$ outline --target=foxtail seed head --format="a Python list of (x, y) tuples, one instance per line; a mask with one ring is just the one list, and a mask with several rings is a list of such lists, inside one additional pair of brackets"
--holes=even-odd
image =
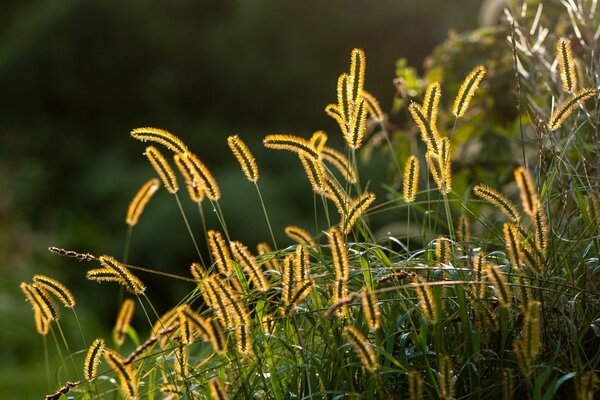
[(521, 246), (523, 240), (522, 236), (517, 227), (514, 223), (508, 222), (504, 224), (503, 229), (505, 245), (508, 252), (509, 258), (513, 268), (518, 270), (521, 266), (521, 261), (522, 257)]
[(189, 195), (192, 201), (197, 203), (201, 203), (204, 199), (205, 194), (202, 185), (195, 178), (196, 174), (194, 170), (194, 165), (190, 162), (188, 158), (182, 154), (174, 154), (174, 160), (175, 164), (179, 170), (184, 179), (185, 184)]
[(422, 109), (423, 112), (430, 125), (435, 127), (437, 124), (437, 120), (438, 110), (441, 93), (440, 83), (436, 81), (428, 85), (424, 98)]
[(372, 291), (366, 286), (361, 290), (361, 301), (367, 324), (371, 330), (375, 331), (379, 329), (380, 325), (380, 312), (379, 308), (377, 304), (377, 297), (376, 293)]
[(384, 120), (384, 114), (381, 108), (379, 103), (375, 97), (367, 91), (363, 90), (361, 94), (362, 98), (365, 100), (367, 107), (368, 112), (371, 117), (376, 121), (380, 123)]
[(515, 169), (514, 174), (515, 180), (519, 189), (521, 197), (521, 202), (524, 210), (530, 217), (534, 217), (538, 210), (540, 204), (537, 191), (530, 173), (529, 170), (522, 166)]
[(354, 349), (360, 360), (363, 367), (370, 372), (375, 372), (379, 367), (379, 365), (376, 354), (364, 335), (356, 328), (352, 326), (346, 326), (343, 331), (343, 333)]
[(209, 389), (213, 400), (228, 400), (228, 395), (222, 382), (219, 377), (213, 377), (208, 383)]
[(461, 215), (458, 220), (457, 235), (457, 237), (458, 241), (463, 242), (470, 242), (471, 238), (470, 222), (468, 218), (464, 215)]
[(323, 160), (333, 165), (340, 173), (347, 182), (353, 184), (357, 182), (357, 174), (349, 159), (345, 155), (338, 151), (332, 148), (325, 146), (322, 150), (321, 155)]
[[(119, 282), (124, 284), (125, 288), (130, 292), (134, 294), (142, 294), (146, 289), (145, 285), (134, 275), (129, 270), (125, 265), (109, 255), (103, 255), (98, 258), (102, 267), (103, 267), (114, 272), (114, 276), (120, 278)], [(88, 273), (88, 279), (90, 279), (90, 270)]]
[(422, 312), (426, 320), (431, 323), (435, 323), (439, 321), (440, 314), (439, 309), (431, 288), (423, 278), (416, 276), (413, 281), (419, 301)]
[(124, 343), (126, 336), (128, 330), (135, 310), (135, 302), (131, 299), (125, 299), (122, 304), (119, 312), (117, 318), (113, 332), (113, 339), (116, 344), (120, 346)]
[(179, 188), (175, 175), (173, 170), (163, 155), (153, 146), (146, 147), (145, 153), (144, 153), (159, 176), (168, 192), (173, 194), (177, 192)]
[(557, 52), (559, 69), (563, 90), (572, 93), (574, 92), (577, 84), (573, 55), (571, 47), (571, 43), (569, 39), (562, 37), (557, 41)]
[(217, 270), (219, 273), (228, 275), (232, 273), (233, 269), (230, 263), (231, 259), (230, 253), (225, 241), (222, 235), (219, 231), (213, 230), (209, 230), (207, 234), (210, 249), (216, 264)]
[(453, 115), (457, 118), (463, 117), (468, 108), (470, 101), (486, 73), (486, 68), (482, 65), (477, 65), (467, 76), (463, 82), (455, 99), (452, 111)]
[(421, 134), (422, 141), (427, 145), (427, 149), (435, 154), (440, 154), (440, 150), (439, 145), (440, 137), (435, 126), (431, 125), (421, 106), (415, 102), (411, 102), (408, 109)]
[(315, 160), (319, 160), (320, 156), (316, 148), (308, 141), (302, 138), (293, 135), (277, 134), (268, 135), (262, 140), (265, 147), (278, 150), (286, 150), (305, 155), (314, 159)]
[(411, 154), (407, 160), (404, 170), (403, 179), (403, 190), (404, 202), (409, 203), (414, 202), (416, 198), (416, 194), (418, 190), (419, 168), (420, 168), (419, 161), (417, 157)]
[(349, 90), (350, 94), (351, 104), (355, 106), (359, 100), (364, 86), (366, 63), (366, 58), (363, 50), (358, 48), (353, 48), (351, 55), (351, 59), (349, 79), (348, 83), (350, 87)]
[(303, 154), (299, 154), (299, 158), (314, 192), (319, 193), (323, 192), (324, 188), (324, 181), (326, 178), (326, 173), (324, 169), (321, 161), (314, 159)]
[(506, 216), (508, 217), (511, 222), (516, 223), (520, 220), (520, 216), (515, 206), (502, 194), (491, 187), (484, 184), (477, 184), (473, 189), (473, 193), (478, 197), (488, 202), (494, 206)]
[(558, 106), (550, 118), (547, 124), (547, 127), (549, 131), (557, 130), (570, 115), (576, 107), (583, 104), (586, 100), (597, 96), (597, 90), (592, 88), (586, 88), (580, 90), (564, 101), (560, 104)]
[(324, 148), (328, 138), (327, 134), (323, 130), (319, 130), (319, 131), (314, 132), (309, 141), (310, 144), (316, 149), (318, 153), (321, 153)]
[(163, 129), (148, 127), (144, 127), (140, 128), (137, 128), (131, 131), (131, 136), (134, 138), (143, 142), (149, 141), (161, 144), (176, 153), (187, 153), (188, 150), (184, 143), (177, 137), (173, 134)]
[(230, 148), (234, 155), (238, 161), (246, 178), (251, 182), (257, 182), (259, 178), (259, 174), (257, 165), (254, 157), (247, 146), (237, 135), (233, 135), (228, 137), (227, 141)]
[(449, 356), (445, 355), (441, 355), (439, 359), (438, 383), (439, 383), (438, 389), (439, 399), (445, 399), (453, 397), (455, 390), (453, 382), (453, 369), (452, 362)]
[(269, 270), (280, 271), (281, 267), (278, 260), (273, 256), (269, 256), (274, 253), (270, 246), (266, 242), (262, 242), (257, 245), (257, 251), (260, 256), (263, 256), (263, 267)]
[(74, 297), (68, 288), (58, 281), (54, 279), (47, 276), (38, 274), (33, 276), (33, 284), (41, 289), (45, 290), (51, 293), (58, 298), (63, 305), (68, 308), (73, 308), (75, 305), (75, 301)]
[(245, 272), (249, 276), (250, 280), (259, 291), (263, 292), (267, 291), (269, 287), (268, 282), (261, 270), (254, 256), (250, 252), (247, 247), (240, 242), (234, 240), (230, 245), (234, 257)]
[(313, 246), (316, 244), (314, 240), (310, 234), (306, 231), (296, 226), (287, 226), (284, 230), (287, 236), (298, 243), (305, 246)]
[(135, 226), (138, 222), (139, 218), (143, 211), (146, 205), (158, 189), (160, 185), (160, 181), (156, 178), (152, 178), (145, 183), (138, 191), (134, 197), (129, 205), (126, 218), (126, 223), (131, 226)]
[(104, 352), (104, 358), (114, 371), (118, 377), (120, 382), (122, 394), (129, 399), (133, 399), (137, 397), (137, 391), (138, 387), (135, 374), (131, 365), (125, 365), (122, 357), (112, 349), (106, 349)]
[(105, 344), (102, 338), (97, 338), (91, 345), (88, 350), (84, 363), (84, 376), (86, 380), (90, 381), (95, 378), (97, 372), (97, 368), (100, 362), (100, 360), (105, 348)]
[(487, 269), (487, 276), (494, 289), (497, 299), (501, 306), (505, 307), (509, 307), (512, 303), (512, 293), (506, 275), (500, 271), (499, 267), (494, 265), (490, 265)]
[(375, 194), (368, 192), (364, 192), (364, 193), (357, 198), (358, 199), (353, 200), (348, 210), (347, 214), (342, 215), (342, 220), (340, 224), (342, 230), (344, 234), (349, 234), (356, 222), (364, 213), (370, 206), (374, 202), (376, 198)]
[(181, 157), (182, 161), (188, 165), (188, 169), (193, 172), (194, 181), (200, 184), (201, 188), (209, 199), (213, 201), (217, 201), (220, 199), (221, 195), (220, 189), (213, 175), (194, 153), (189, 153)]

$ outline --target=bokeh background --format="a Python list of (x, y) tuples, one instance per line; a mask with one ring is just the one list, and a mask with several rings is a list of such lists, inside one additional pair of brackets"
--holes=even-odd
[[(434, 47), (445, 40), (450, 30), (463, 31), (477, 27), (481, 4), (479, 0), (332, 0), (326, 1), (234, 0), (230, 1), (2, 0), (0, 6), (0, 275), (0, 398), (39, 399), (63, 377), (52, 336), (48, 336), (50, 376), (45, 373), (43, 341), (35, 332), (32, 314), (17, 285), (38, 272), (59, 278), (72, 289), (79, 302), (78, 313), (87, 339), (110, 334), (116, 305), (116, 287), (95, 285), (85, 280), (86, 265), (51, 255), (46, 249), (51, 245), (99, 254), (122, 255), (126, 231), (124, 217), (130, 198), (154, 172), (142, 155), (144, 145), (129, 138), (130, 129), (142, 126), (159, 126), (179, 135), (213, 171), (223, 191), (222, 207), (233, 237), (252, 246), (269, 237), (253, 186), (247, 184), (226, 145), (226, 136), (239, 133), (255, 153), (261, 172), (261, 186), (279, 242), (287, 244), (281, 232), (286, 225), (310, 226), (314, 202), (298, 162), (283, 153), (264, 149), (260, 140), (267, 133), (290, 133), (306, 137), (319, 128), (328, 131), (332, 141), (338, 130), (322, 109), (335, 99), (336, 76), (348, 68), (350, 49), (361, 46), (367, 54), (366, 88), (389, 110), (395, 90), (392, 83), (396, 61), (402, 56), (419, 69)], [(195, 254), (174, 199), (163, 190), (152, 200), (134, 234), (130, 262), (174, 273), (185, 274)], [(149, 297), (157, 300), (157, 308), (166, 307), (192, 288), (181, 283), (148, 279), (152, 282)], [(78, 358), (83, 350), (74, 316), (65, 314), (63, 329)], [(197, 212), (190, 205), (191, 224), (198, 233), (200, 228)], [(374, 161), (371, 173), (376, 181), (378, 163)], [(209, 215), (209, 225), (217, 226)]]

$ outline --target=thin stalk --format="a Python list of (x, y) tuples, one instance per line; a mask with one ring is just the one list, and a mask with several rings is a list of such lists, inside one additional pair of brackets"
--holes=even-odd
[(73, 359), (72, 352), (71, 352), (67, 341), (59, 321), (57, 319), (56, 324), (57, 326), (62, 339), (63, 343), (68, 354), (75, 372), (76, 377), (77, 375), (77, 380), (81, 380), (81, 378), (79, 374), (78, 369), (75, 364)]
[(278, 248), (272, 228), (265, 205), (263, 199), (260, 189), (257, 182), (254, 182), (255, 187), (257, 191), (260, 201), (261, 205), (269, 231), (270, 232), (273, 243), (275, 250), (278, 250)]
[(203, 207), (201, 202), (197, 202), (197, 204), (201, 220), (206, 246), (207, 246), (207, 250), (211, 264), (214, 262), (212, 254), (208, 248), (208, 233), (205, 216), (204, 214)]
[(228, 242), (231, 241), (229, 234), (220, 205), (218, 201), (212, 202), (211, 200), (211, 204), (213, 205), (213, 210), (216, 214), (219, 221), (223, 229)]
[(180, 211), (186, 226), (189, 234), (193, 242), (195, 248), (202, 264), (204, 264), (204, 261), (200, 251), (193, 233), (186, 216), (181, 203), (178, 195), (175, 193), (175, 197)]
[(123, 262), (127, 264), (128, 261), (130, 250), (132, 239), (133, 226), (132, 225), (128, 225), (125, 242), (124, 247), (123, 258)]

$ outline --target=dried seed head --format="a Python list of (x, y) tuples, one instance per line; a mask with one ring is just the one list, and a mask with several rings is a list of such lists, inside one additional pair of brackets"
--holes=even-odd
[(227, 141), (230, 148), (234, 155), (238, 161), (246, 178), (251, 182), (257, 182), (259, 178), (258, 168), (254, 157), (244, 142), (237, 135), (233, 135), (228, 137)]
[(439, 101), (441, 96), (441, 92), (440, 83), (436, 81), (428, 85), (424, 98), (422, 110), (426, 118), (430, 125), (435, 127), (437, 124), (437, 117), (438, 113)]
[(324, 188), (324, 181), (326, 178), (326, 173), (323, 165), (321, 161), (306, 156), (302, 154), (299, 154), (299, 158), (314, 192), (319, 193), (323, 192)]
[(173, 170), (163, 155), (153, 146), (146, 147), (145, 153), (144, 153), (159, 176), (168, 192), (173, 194), (177, 192), (179, 188), (175, 175)]
[(365, 192), (352, 202), (348, 210), (347, 214), (342, 215), (342, 220), (340, 224), (342, 230), (344, 234), (349, 234), (356, 222), (364, 213), (376, 199), (376, 197), (373, 193), (369, 192)]
[(320, 159), (320, 156), (316, 148), (308, 141), (302, 138), (293, 135), (277, 134), (267, 136), (262, 140), (265, 147), (278, 150), (286, 150), (305, 155), (314, 159), (315, 161)]
[(105, 349), (104, 354), (104, 358), (114, 371), (118, 377), (120, 382), (122, 394), (129, 399), (133, 399), (137, 397), (137, 391), (138, 387), (135, 374), (131, 365), (125, 365), (122, 357), (112, 349)]
[(205, 195), (203, 187), (201, 183), (196, 179), (197, 173), (194, 168), (194, 164), (185, 156), (181, 154), (174, 154), (174, 161), (178, 169), (183, 177), (185, 182), (186, 188), (190, 197), (193, 202), (200, 203), (204, 200)]
[(231, 274), (233, 271), (231, 264), (231, 258), (229, 250), (223, 237), (220, 231), (213, 230), (209, 230), (207, 234), (210, 249), (216, 264), (216, 268), (219, 273), (227, 275)]
[[(115, 273), (115, 278), (120, 278), (119, 282), (123, 284), (128, 291), (134, 294), (142, 294), (146, 289), (145, 285), (134, 275), (129, 270), (125, 265), (109, 255), (103, 255), (98, 258), (102, 267)], [(88, 271), (88, 279), (92, 279), (96, 277), (90, 277), (90, 271)]]
[(145, 207), (154, 194), (158, 189), (160, 185), (160, 181), (156, 178), (152, 178), (145, 183), (138, 191), (130, 203), (128, 209), (126, 219), (126, 223), (131, 226), (134, 226), (138, 223), (140, 215), (141, 215)]
[(508, 222), (504, 224), (503, 229), (505, 244), (509, 257), (511, 264), (513, 268), (517, 269), (521, 268), (521, 261), (522, 257), (521, 250), (521, 245), (523, 240), (522, 236), (517, 227), (514, 223)]
[(439, 321), (440, 316), (439, 309), (431, 288), (423, 278), (416, 276), (413, 280), (415, 287), (418, 300), (419, 298), (420, 307), (426, 320), (431, 323), (435, 323)]
[(377, 304), (377, 297), (376, 293), (372, 291), (366, 286), (361, 289), (361, 301), (367, 324), (371, 330), (375, 331), (379, 329), (380, 325), (380, 312), (379, 308)]
[(421, 106), (415, 102), (411, 102), (408, 109), (421, 134), (422, 141), (427, 145), (428, 150), (437, 155), (440, 154), (439, 141), (440, 137), (435, 126), (431, 125)]
[(508, 283), (508, 279), (504, 273), (500, 271), (499, 267), (491, 265), (487, 269), (487, 275), (488, 279), (493, 287), (497, 298), (501, 306), (508, 307), (512, 304), (512, 294), (511, 289)]
[(184, 156), (181, 156), (181, 160), (186, 164), (188, 164), (187, 168), (192, 172), (194, 181), (198, 183), (207, 197), (213, 201), (217, 201), (220, 199), (221, 195), (220, 189), (213, 175), (194, 153), (189, 153)]
[(487, 72), (483, 65), (478, 65), (469, 73), (463, 82), (455, 99), (452, 111), (456, 118), (459, 118), (463, 116), (467, 110), (470, 102), (481, 81)]

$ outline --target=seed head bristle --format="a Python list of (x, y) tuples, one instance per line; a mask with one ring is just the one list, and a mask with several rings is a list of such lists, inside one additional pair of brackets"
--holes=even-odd
[(266, 268), (267, 270), (280, 271), (281, 267), (278, 260), (273, 256), (274, 252), (268, 244), (264, 242), (262, 242), (257, 245), (257, 251), (259, 255), (263, 257), (263, 268)]
[(467, 110), (470, 102), (481, 81), (487, 72), (483, 65), (477, 65), (467, 76), (463, 82), (455, 99), (452, 111), (453, 115), (457, 118), (461, 118)]
[[(326, 114), (335, 120), (338, 124), (341, 130), (343, 136), (346, 137), (347, 133), (347, 128), (343, 113), (343, 111), (335, 104), (328, 104), (325, 109)], [(338, 84), (339, 86), (339, 79)]]
[(312, 158), (316, 161), (320, 159), (320, 156), (316, 148), (308, 141), (302, 138), (293, 135), (277, 134), (268, 135), (262, 140), (265, 147), (278, 150), (286, 150), (305, 155)]
[(193, 339), (188, 343), (185, 344), (191, 344), (193, 341), (194, 332), (198, 332), (204, 341), (210, 341), (210, 328), (207, 319), (203, 317), (196, 312), (191, 309), (188, 304), (183, 304), (177, 308), (178, 315), (180, 326), (181, 331), (182, 329), (182, 343), (183, 341), (183, 335), (182, 320), (184, 317), (191, 328), (189, 337)]
[(340, 173), (347, 182), (353, 184), (357, 182), (357, 174), (349, 159), (345, 155), (338, 151), (330, 147), (325, 146), (322, 150), (321, 155), (323, 160), (328, 162), (332, 164)]
[(437, 119), (439, 104), (441, 93), (440, 83), (436, 81), (429, 84), (426, 90), (423, 102), (422, 110), (426, 118), (430, 125), (434, 127), (437, 126)]
[(350, 73), (348, 77), (348, 84), (350, 85), (349, 92), (350, 92), (351, 106), (355, 106), (359, 101), (364, 86), (366, 63), (366, 58), (363, 50), (358, 48), (354, 48), (351, 53)]
[(349, 205), (351, 200), (347, 194), (337, 181), (331, 178), (326, 178), (323, 183), (324, 183), (325, 190), (323, 194), (326, 198), (330, 199), (334, 204), (339, 214), (342, 216), (347, 214)]
[(372, 291), (366, 286), (361, 289), (361, 301), (367, 324), (371, 330), (375, 331), (379, 329), (380, 325), (380, 312), (379, 308), (377, 304), (377, 297), (376, 293)]
[(348, 124), (348, 130), (345, 138), (348, 145), (351, 149), (355, 150), (359, 149), (362, 145), (366, 129), (366, 124), (367, 108), (365, 100), (361, 98), (358, 103), (354, 108), (354, 112)]
[(231, 249), (234, 257), (245, 272), (249, 276), (250, 280), (258, 290), (264, 292), (269, 289), (268, 281), (258, 265), (256, 259), (250, 252), (247, 247), (240, 242), (235, 241), (231, 243)]
[(547, 124), (548, 131), (554, 131), (561, 127), (564, 121), (568, 118), (575, 108), (583, 104), (586, 100), (597, 96), (597, 90), (592, 88), (586, 88), (580, 90), (572, 95), (571, 97), (560, 103), (550, 118)]
[(144, 153), (155, 170), (159, 176), (168, 192), (173, 194), (180, 190), (173, 170), (163, 155), (154, 146), (150, 146), (146, 148), (145, 153)]
[(160, 186), (160, 182), (157, 178), (152, 178), (145, 183), (138, 191), (130, 203), (128, 209), (126, 217), (126, 224), (131, 226), (135, 226), (138, 222), (141, 215), (145, 207), (154, 194)]
[(347, 214), (342, 216), (342, 220), (340, 224), (342, 228), (341, 228), (344, 234), (349, 234), (356, 222), (365, 212), (375, 200), (376, 198), (375, 194), (369, 192), (365, 192), (352, 202)]
[(28, 300), (32, 304), (34, 311), (38, 310), (46, 321), (58, 320), (59, 316), (57, 308), (50, 296), (44, 289), (35, 286), (35, 284), (29, 284), (22, 281), (21, 286), (22, 291), (25, 293)]
[(348, 122), (351, 118), (352, 112), (351, 106), (350, 79), (349, 75), (347, 73), (343, 73), (338, 77), (337, 84), (337, 109), (342, 117), (338, 121), (340, 128), (345, 138), (348, 136)]
[(514, 174), (515, 180), (519, 189), (521, 197), (521, 202), (525, 213), (534, 218), (540, 204), (537, 191), (530, 173), (529, 170), (522, 166), (515, 169)]
[(521, 250), (521, 245), (523, 241), (523, 238), (519, 231), (517, 227), (514, 223), (508, 222), (504, 224), (503, 229), (505, 245), (508, 253), (511, 264), (514, 269), (518, 269), (521, 268), (521, 261), (522, 257)]
[(535, 237), (534, 244), (538, 253), (543, 257), (545, 257), (547, 253), (549, 247), (548, 226), (545, 212), (541, 204), (538, 204), (536, 208), (537, 210), (534, 216), (533, 216), (534, 236)]
[(208, 321), (207, 328), (210, 327), (210, 331), (209, 332), (210, 336), (210, 340), (213, 346), (213, 348), (217, 353), (222, 355), (226, 352), (227, 348), (227, 343), (223, 326), (221, 324), (218, 319), (210, 318)]
[(333, 227), (328, 230), (328, 240), (331, 251), (336, 280), (341, 279), (349, 279), (350, 275), (350, 266), (343, 236), (339, 228)]
[(174, 154), (174, 162), (184, 179), (185, 185), (191, 200), (196, 203), (201, 203), (204, 199), (205, 195), (204, 190), (201, 183), (197, 181), (193, 163), (185, 156), (182, 154)]
[(560, 74), (563, 90), (570, 93), (576, 92), (575, 91), (577, 84), (574, 61), (570, 40), (561, 36), (557, 42), (557, 55)]
[(63, 305), (68, 308), (72, 308), (76, 305), (74, 297), (71, 292), (68, 288), (58, 281), (45, 275), (41, 275), (37, 274), (32, 279), (34, 286), (38, 286), (38, 287), (51, 293), (60, 300)]
[(122, 393), (126, 398), (133, 399), (137, 398), (137, 383), (135, 373), (131, 365), (125, 365), (122, 357), (112, 349), (105, 349), (103, 354), (105, 359), (117, 375), (119, 379)]
[(428, 150), (433, 152), (435, 155), (440, 154), (439, 143), (440, 137), (435, 126), (431, 125), (424, 112), (421, 106), (415, 102), (411, 102), (408, 109), (421, 134), (422, 141), (427, 145)]
[(356, 328), (352, 326), (346, 326), (343, 331), (344, 337), (349, 341), (359, 358), (363, 367), (370, 372), (375, 372), (379, 367), (379, 365), (376, 354), (364, 335)]
[(296, 248), (295, 255), (293, 261), (294, 270), (298, 281), (305, 281), (311, 279), (310, 274), (310, 256), (308, 248), (304, 245), (300, 244)]
[(524, 349), (530, 365), (539, 355), (540, 349), (541, 323), (541, 303), (538, 301), (530, 300), (527, 305), (525, 312), (523, 326), (523, 332), (522, 339), (525, 345)]
[(471, 286), (471, 289), (477, 299), (483, 299), (485, 296), (486, 286), (483, 281), (484, 275), (487, 265), (485, 254), (481, 252), (475, 254), (473, 261), (473, 270), (471, 276), (471, 280), (477, 282)]
[(128, 283), (116, 272), (112, 269), (106, 268), (98, 268), (92, 269), (87, 271), (86, 275), (86, 279), (98, 282), (115, 282), (123, 285), (124, 286)]
[(282, 287), (282, 299), (283, 307), (281, 310), (284, 314), (289, 308), (291, 304), (291, 300), (293, 296), (294, 290), (297, 285), (297, 275), (294, 269), (293, 260), (295, 255), (287, 255), (283, 261), (282, 272), (282, 279), (281, 283)]
[(207, 234), (210, 249), (216, 264), (216, 268), (219, 273), (227, 275), (231, 274), (233, 271), (231, 264), (231, 256), (229, 250), (223, 237), (220, 231), (213, 230), (209, 230)]
[(367, 91), (363, 90), (361, 94), (362, 98), (365, 100), (367, 107), (368, 112), (371, 117), (378, 122), (384, 121), (384, 114), (381, 108), (379, 103), (375, 97)]
[(508, 217), (511, 222), (516, 223), (520, 220), (520, 216), (515, 206), (503, 195), (491, 187), (484, 184), (477, 184), (473, 189), (473, 193), (478, 197), (488, 202), (494, 206), (506, 216)]
[(228, 137), (227, 141), (230, 148), (234, 155), (238, 161), (246, 178), (251, 182), (257, 182), (259, 178), (259, 174), (257, 165), (254, 157), (245, 143), (240, 139), (238, 135), (234, 135)]
[(107, 255), (103, 255), (98, 258), (101, 265), (105, 268), (113, 271), (122, 279), (121, 283), (123, 283), (126, 289), (130, 292), (137, 295), (144, 293), (146, 289), (145, 285), (134, 275), (132, 274), (126, 266), (112, 257)]
[(439, 309), (431, 288), (423, 278), (416, 276), (413, 280), (415, 287), (418, 300), (419, 298), (420, 307), (424, 316), (427, 321), (431, 323), (435, 323), (439, 321), (440, 314)]
[(184, 143), (175, 135), (163, 129), (150, 127), (135, 128), (131, 132), (132, 137), (143, 142), (149, 141), (161, 144), (170, 150), (176, 153), (187, 153), (188, 150)]
[[(189, 346), (185, 345), (179, 345), (174, 348), (174, 370), (177, 381), (184, 381), (189, 375)], [(183, 334), (182, 337), (183, 340)]]
[(302, 245), (312, 247), (310, 246), (315, 246), (315, 242), (311, 235), (306, 231), (296, 226), (287, 226), (284, 230), (287, 236), (298, 243)]
[(410, 155), (405, 165), (403, 177), (403, 195), (405, 203), (411, 203), (415, 201), (418, 189), (419, 171), (420, 166), (418, 158), (414, 155)]
[(508, 307), (512, 304), (512, 295), (511, 291), (506, 274), (500, 271), (499, 267), (494, 265), (490, 265), (487, 269), (487, 277), (494, 289), (497, 299), (501, 306)]
[(435, 154), (431, 151), (426, 152), (426, 160), (431, 174), (438, 188), (442, 194), (448, 194), (451, 190), (451, 172), (449, 166), (449, 162), (444, 162), (444, 158)]
[(39, 309), (35, 308), (37, 309), (34, 309), (34, 318), (36, 329), (36, 330), (39, 334), (44, 336), (48, 334), (49, 329), (50, 321), (47, 320)]
[(94, 341), (89, 348), (85, 358), (84, 365), (84, 376), (86, 380), (91, 381), (96, 377), (97, 373), (97, 368), (99, 364), (105, 348), (105, 344), (103, 339), (97, 337)]

